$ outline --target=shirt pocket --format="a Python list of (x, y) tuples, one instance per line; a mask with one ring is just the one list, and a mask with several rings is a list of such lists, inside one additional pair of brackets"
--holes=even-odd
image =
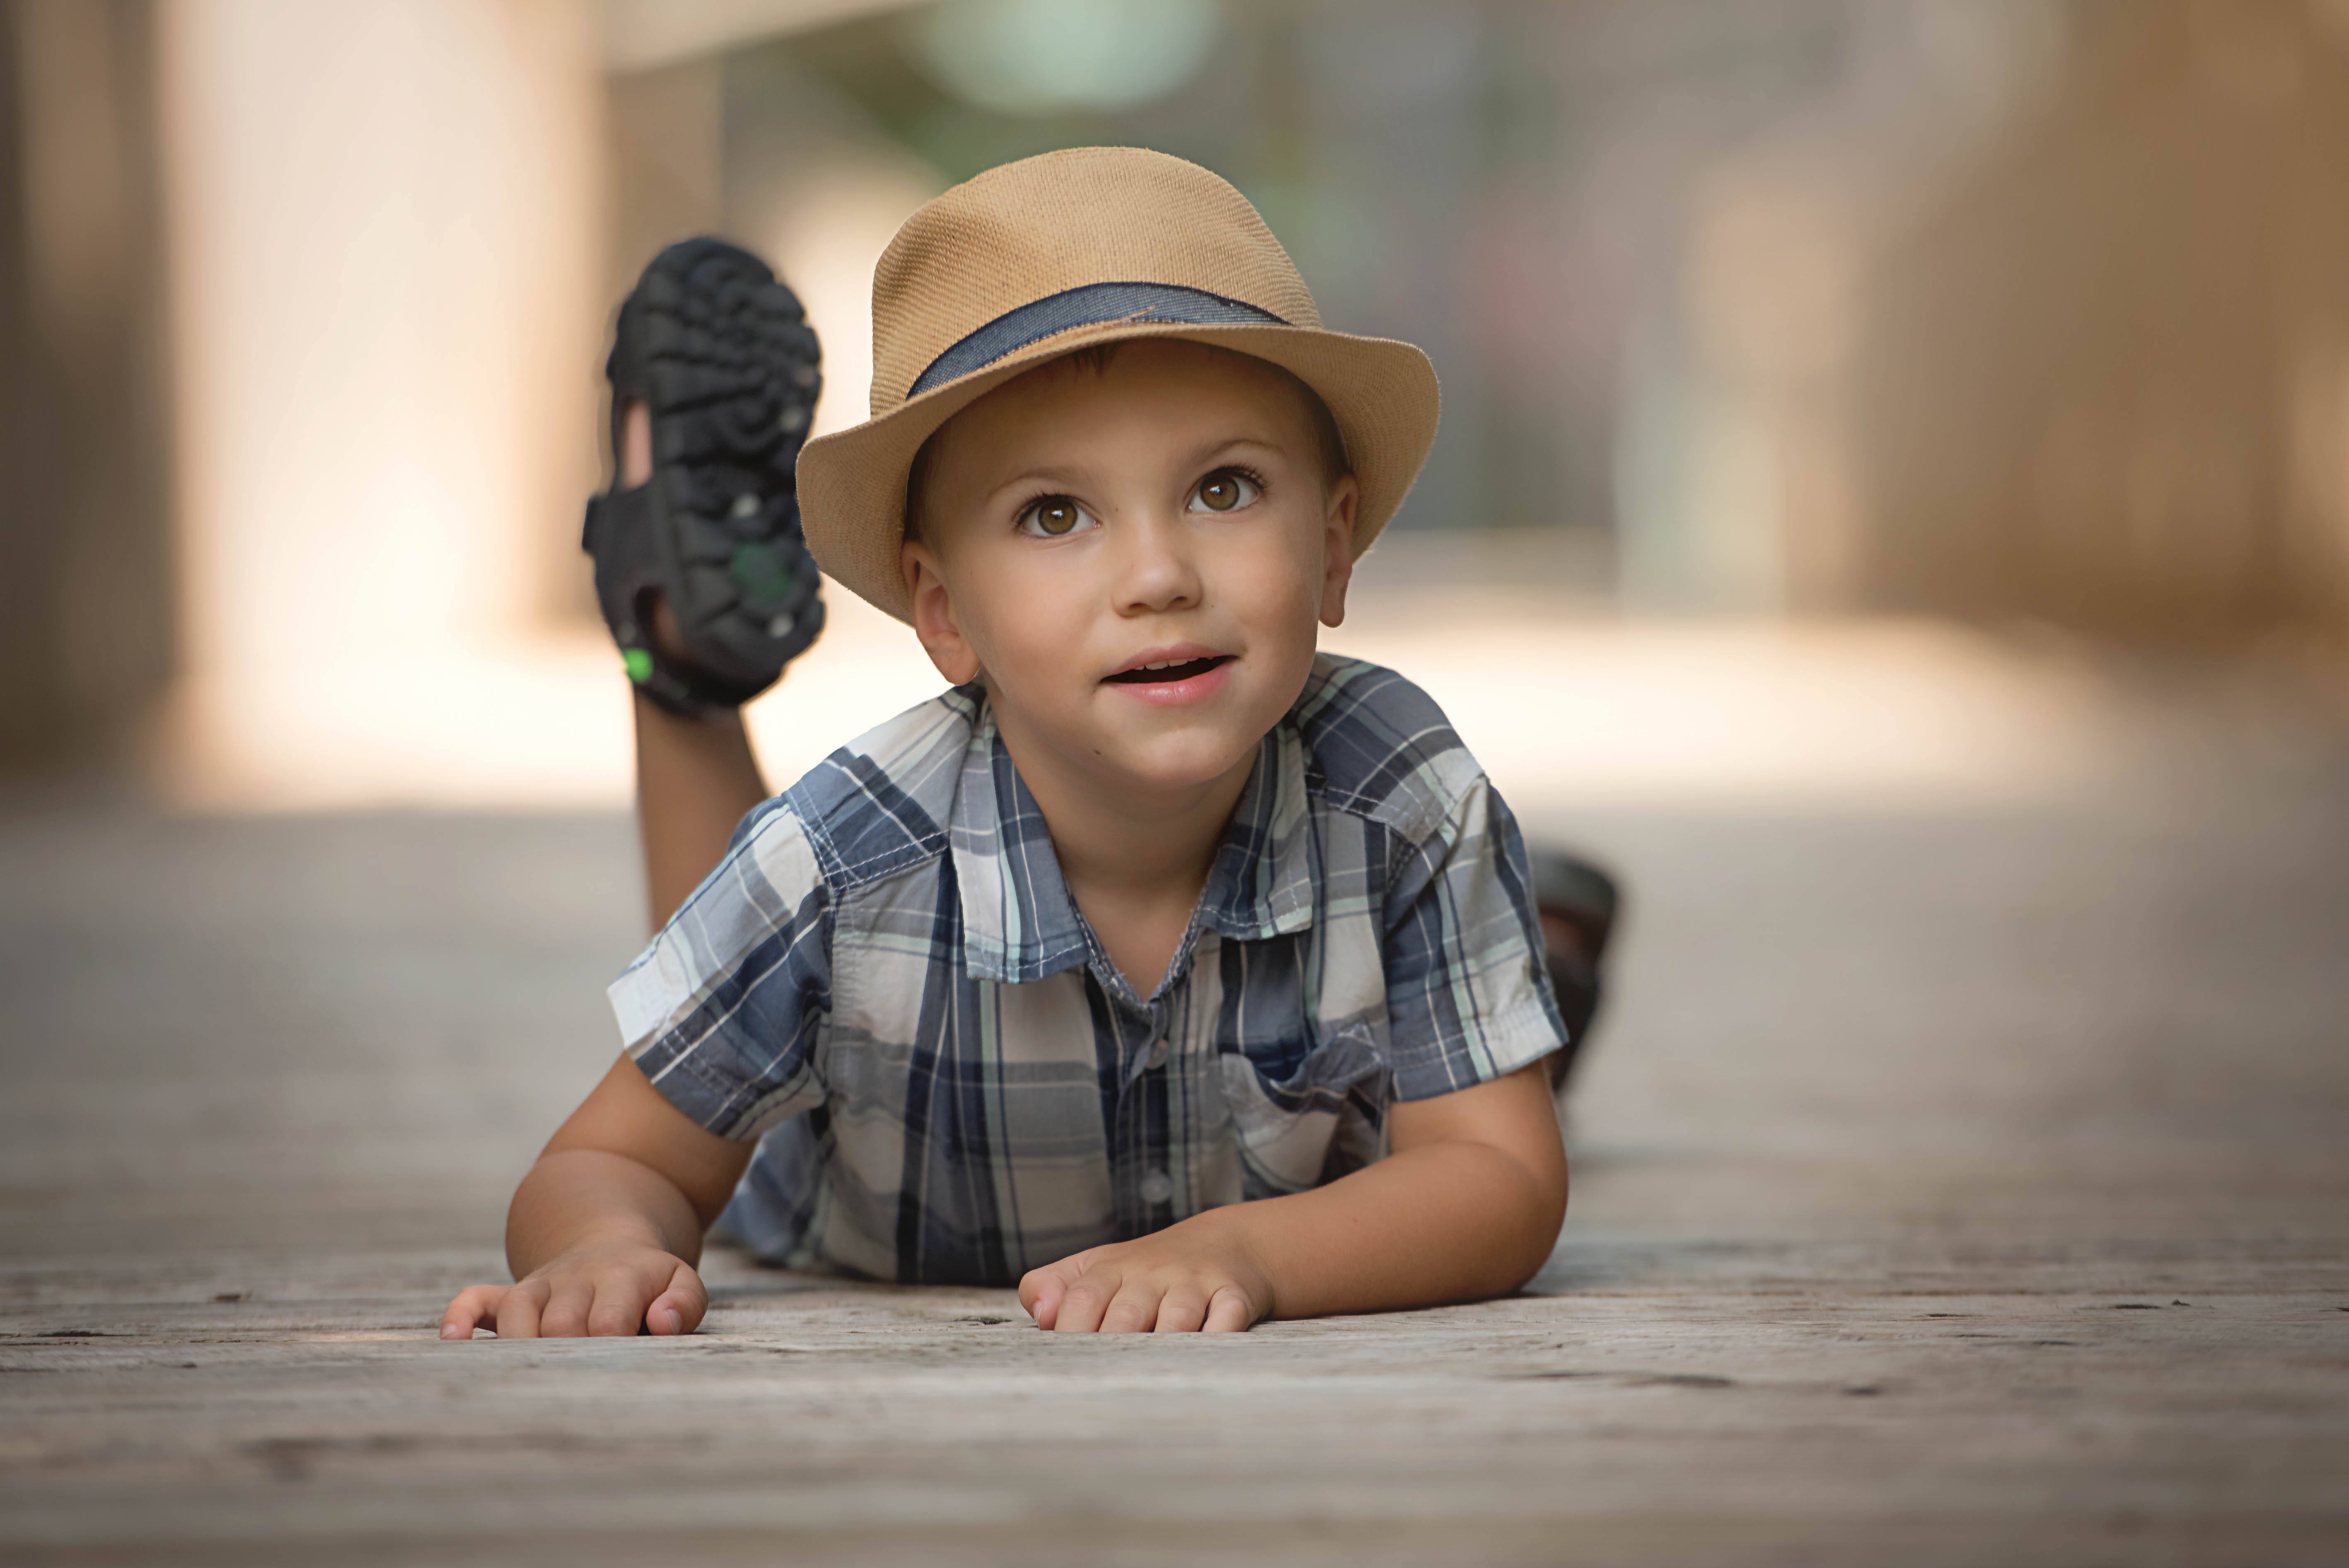
[(1362, 1123), (1375, 1130), (1385, 1101), (1389, 1070), (1373, 1027), (1365, 1022), (1347, 1026), (1317, 1041), (1302, 1032), (1297, 1038), (1260, 1042), (1226, 1051), (1220, 1061), (1223, 1087), (1242, 1161), (1245, 1195), (1250, 1199), (1309, 1189), (1322, 1181), (1335, 1143), (1360, 1144)]

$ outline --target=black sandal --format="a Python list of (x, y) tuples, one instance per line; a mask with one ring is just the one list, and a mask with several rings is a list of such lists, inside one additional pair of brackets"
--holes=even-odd
[[(1591, 863), (1559, 851), (1529, 847), (1536, 905), (1545, 923), (1545, 959), (1559, 1011), (1568, 1031), (1567, 1046), (1549, 1058), (1553, 1088), (1563, 1088), (1587, 1037), (1601, 1000), (1600, 965), (1617, 917), (1620, 898), (1614, 880)], [(1561, 944), (1547, 928), (1552, 921), (1563, 925), (1566, 940)]]
[[(705, 718), (731, 711), (774, 683), (787, 663), (814, 642), (825, 621), (818, 571), (802, 541), (793, 469), (821, 387), (819, 346), (798, 300), (755, 255), (705, 237), (671, 245), (651, 262), (621, 308), (606, 373), (612, 388), (613, 490), (589, 500), (582, 545), (594, 559), (597, 599), (635, 686), (668, 712)], [(618, 489), (626, 408), (636, 400), (647, 406), (654, 465), (649, 481), (632, 490)], [(647, 621), (653, 594), (666, 597), (688, 659), (674, 662), (655, 647)]]

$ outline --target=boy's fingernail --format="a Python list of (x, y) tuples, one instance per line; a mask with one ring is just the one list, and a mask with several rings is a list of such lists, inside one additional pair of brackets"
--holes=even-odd
[(657, 1314), (661, 1330), (667, 1334), (674, 1335), (681, 1332), (682, 1323), (681, 1313), (674, 1308), (662, 1310)]

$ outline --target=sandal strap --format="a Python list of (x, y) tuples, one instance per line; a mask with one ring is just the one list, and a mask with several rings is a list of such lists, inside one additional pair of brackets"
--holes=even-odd
[(592, 496), (586, 506), (582, 546), (594, 561), (595, 590), (631, 683), (664, 710), (686, 717), (718, 718), (757, 694), (754, 689), (727, 701), (704, 674), (679, 670), (658, 652), (637, 611), (647, 593), (665, 587), (649, 484), (627, 490)]

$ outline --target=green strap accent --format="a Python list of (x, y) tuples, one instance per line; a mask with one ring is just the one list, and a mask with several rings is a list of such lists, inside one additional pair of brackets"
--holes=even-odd
[(653, 658), (648, 651), (639, 647), (629, 647), (622, 649), (622, 657), (625, 669), (631, 682), (640, 685), (650, 679), (654, 669)]

